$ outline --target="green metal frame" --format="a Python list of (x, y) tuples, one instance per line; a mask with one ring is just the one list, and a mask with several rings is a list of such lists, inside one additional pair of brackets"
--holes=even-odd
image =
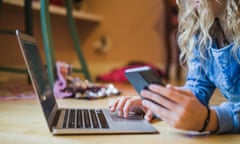
[[(44, 48), (46, 56), (47, 66), (48, 74), (50, 81), (51, 84), (53, 85), (56, 78), (55, 58), (54, 53), (52, 39), (51, 27), (50, 22), (50, 17), (48, 5), (49, 5), (49, 0), (41, 0), (41, 10), (40, 8), (41, 18), (42, 33), (44, 44)], [(68, 24), (71, 35), (71, 37), (73, 41), (74, 47), (76, 51), (81, 65), (81, 69), (75, 70), (74, 68), (74, 71), (81, 72), (85, 75), (86, 79), (87, 79), (91, 81), (92, 80), (83, 54), (81, 50), (80, 44), (74, 21), (74, 19), (72, 15), (72, 0), (66, 0), (67, 16)]]
[(86, 63), (83, 53), (81, 50), (81, 48), (79, 38), (77, 32), (77, 31), (74, 20), (72, 13), (72, 0), (66, 0), (67, 12), (68, 25), (69, 27), (70, 32), (73, 42), (75, 50), (77, 53), (78, 58), (81, 65), (81, 69), (80, 72), (83, 72), (87, 80), (88, 79), (90, 81), (92, 80)]
[(41, 21), (42, 33), (44, 44), (44, 48), (46, 57), (47, 67), (48, 75), (51, 85), (53, 86), (56, 77), (55, 74), (55, 58), (53, 50), (52, 37), (52, 35), (50, 25), (50, 16), (48, 7), (49, 3), (49, 1), (47, 0), (41, 0), (40, 7), (42, 8), (40, 9)]

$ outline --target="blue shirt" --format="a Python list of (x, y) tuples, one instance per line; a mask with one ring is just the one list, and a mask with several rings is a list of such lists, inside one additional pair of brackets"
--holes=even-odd
[[(183, 88), (191, 90), (195, 96), (199, 99), (202, 104), (208, 105), (210, 98), (217, 87), (222, 94), (227, 100), (227, 101), (218, 106), (213, 106), (217, 114), (219, 127), (217, 133), (240, 133), (240, 65), (232, 53), (233, 43), (227, 46), (220, 49), (219, 50), (214, 42), (211, 47), (207, 51), (204, 58), (201, 57), (197, 46), (194, 50), (193, 53), (188, 62), (188, 72), (185, 85)], [(240, 61), (240, 49), (238, 49), (236, 55)]]

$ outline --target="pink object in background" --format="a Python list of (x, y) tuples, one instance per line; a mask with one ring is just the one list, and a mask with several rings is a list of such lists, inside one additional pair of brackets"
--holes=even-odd
[(104, 74), (100, 75), (97, 77), (97, 81), (104, 82), (112, 82), (123, 83), (127, 83), (128, 81), (124, 73), (126, 69), (131, 68), (146, 66), (148, 66), (155, 70), (160, 77), (164, 78), (165, 76), (165, 74), (159, 69), (155, 66), (154, 65), (142, 62), (134, 62), (136, 61), (128, 63), (125, 67), (119, 68), (113, 70), (109, 73)]
[(96, 84), (92, 83), (87, 80), (81, 80), (80, 78), (71, 76), (72, 70), (72, 65), (71, 65), (67, 63), (58, 61), (56, 64), (58, 78), (54, 84), (54, 93), (55, 97), (60, 98), (71, 97), (81, 99), (91, 99), (100, 98), (113, 95), (120, 95), (120, 91), (116, 88), (115, 88), (113, 84), (109, 84), (105, 85)]

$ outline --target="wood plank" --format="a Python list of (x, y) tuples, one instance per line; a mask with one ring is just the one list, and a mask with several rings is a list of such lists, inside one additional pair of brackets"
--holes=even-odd
[[(81, 11), (73, 10), (73, 14), (74, 18), (78, 19), (85, 20), (92, 22), (101, 22), (102, 20), (103, 19), (99, 16), (85, 12)], [(50, 5), (49, 8), (50, 13), (53, 14), (59, 15), (66, 16), (66, 9), (63, 7), (52, 5)], [(3, 0), (3, 2), (9, 4), (22, 7), (24, 6), (24, 0)], [(40, 2), (33, 1), (33, 2), (32, 6), (33, 10), (38, 10), (39, 12), (40, 8)]]

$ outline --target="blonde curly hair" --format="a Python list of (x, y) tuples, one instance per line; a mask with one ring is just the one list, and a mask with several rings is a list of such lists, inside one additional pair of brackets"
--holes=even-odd
[[(210, 8), (211, 6), (208, 0), (201, 0), (197, 11), (194, 5), (194, 0), (176, 0), (177, 4), (179, 8), (179, 15), (178, 38), (178, 44), (181, 50), (180, 58), (181, 64), (186, 63), (190, 56), (196, 44), (199, 44), (200, 55), (204, 58), (207, 47), (206, 46), (208, 42), (212, 43), (212, 39), (209, 32), (213, 24), (215, 19), (212, 13)], [(240, 60), (237, 57), (237, 52), (240, 48), (239, 43), (240, 45), (240, 35), (239, 37), (240, 31), (240, 0), (226, 0), (226, 10), (224, 16), (226, 22), (223, 27), (228, 31), (231, 36), (231, 40), (234, 44), (232, 53), (240, 64)], [(195, 36), (198, 35), (198, 39), (196, 42)], [(221, 3), (221, 0), (216, 1)]]

